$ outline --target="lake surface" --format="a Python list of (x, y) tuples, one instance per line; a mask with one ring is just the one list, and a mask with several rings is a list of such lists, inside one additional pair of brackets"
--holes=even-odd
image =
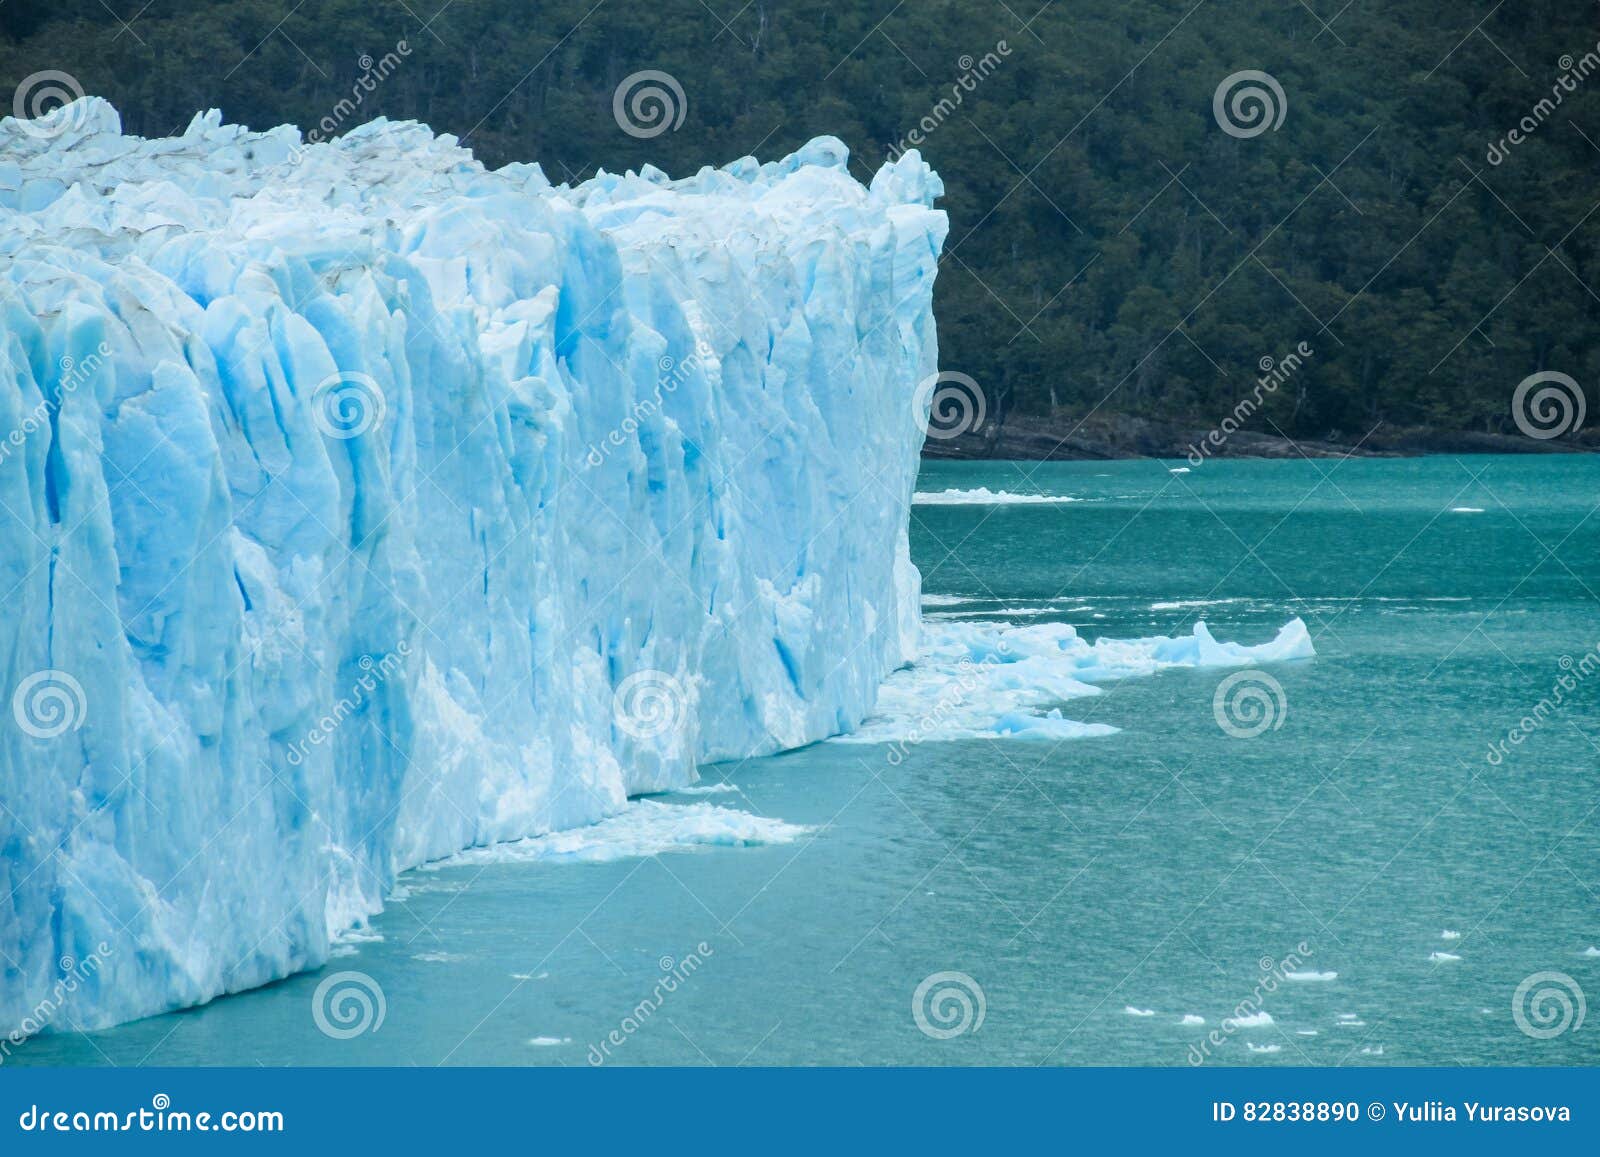
[[(140, 1064), (683, 1064), (1600, 1064), (1600, 907), (1600, 456), (1208, 463), (1178, 474), (1179, 463), (927, 463), (918, 491), (1069, 495), (1072, 503), (923, 503), (912, 511), (912, 555), (922, 570), (930, 622), (1071, 622), (1086, 639), (1188, 634), (1202, 618), (1218, 639), (1261, 643), (1295, 615), (1305, 619), (1317, 657), (1262, 667), (1280, 690), (1269, 727), (1245, 739), (1222, 728), (1212, 700), (1229, 670), (1166, 670), (1063, 703), (1065, 718), (1118, 727), (1114, 734), (1061, 741), (1022, 737), (889, 746), (827, 742), (785, 755), (703, 768), (704, 785), (737, 789), (659, 797), (660, 803), (738, 808), (809, 829), (788, 842), (573, 862), (474, 862), (406, 874), (398, 899), (328, 968), (192, 1010), (89, 1035), (68, 1033), (26, 1042), (7, 1063)], [(383, 993), (382, 1024), (341, 1040), (317, 988), (340, 971), (358, 971)]]

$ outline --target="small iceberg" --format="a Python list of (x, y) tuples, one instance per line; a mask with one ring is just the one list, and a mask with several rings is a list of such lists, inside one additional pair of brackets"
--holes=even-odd
[(1460, 931), (1450, 930), (1441, 931), (1440, 938), (1447, 941), (1452, 941), (1460, 939), (1461, 935)]
[(1271, 1026), (1275, 1023), (1271, 1015), (1263, 1010), (1246, 1016), (1226, 1018), (1224, 1023), (1237, 1029), (1265, 1027)]
[(1462, 958), (1458, 955), (1441, 951), (1436, 951), (1430, 954), (1429, 961), (1436, 963), (1451, 963), (1460, 961)]
[(1282, 1051), (1282, 1046), (1277, 1044), (1269, 1044), (1261, 1045), (1251, 1042), (1246, 1042), (1248, 1051), (1252, 1053), (1265, 1054), (1274, 1054)]
[(1127, 1015), (1138, 1017), (1153, 1017), (1155, 1015), (1155, 1010), (1149, 1009), (1140, 1009), (1130, 1005), (1124, 1010)]
[(1192, 1027), (1204, 1026), (1206, 1022), (1204, 1017), (1192, 1014), (1186, 1014), (1179, 1022), (1181, 1026)]
[(1285, 971), (1282, 976), (1286, 981), (1297, 982), (1328, 982), (1336, 980), (1339, 974), (1335, 971)]
[(1000, 491), (992, 491), (984, 486), (973, 489), (947, 489), (942, 491), (914, 493), (912, 500), (913, 505), (977, 505), (1060, 504), (1084, 501), (1074, 497)]

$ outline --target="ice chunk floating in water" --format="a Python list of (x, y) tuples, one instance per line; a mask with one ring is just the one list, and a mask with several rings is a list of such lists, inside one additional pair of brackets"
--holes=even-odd
[(923, 649), (913, 666), (892, 675), (881, 689), (876, 710), (859, 729), (838, 741), (906, 744), (957, 739), (1015, 737), (1058, 739), (1109, 735), (1119, 729), (1105, 724), (1087, 724), (1064, 718), (1057, 704), (1102, 692), (1096, 684), (1181, 667), (1231, 667), (1314, 657), (1314, 648), (1303, 621), (1295, 617), (1271, 641), (1254, 646), (1215, 640), (1203, 622), (1197, 622), (1190, 637), (1086, 641), (1071, 624), (1055, 623), (1016, 626), (995, 622), (926, 622)]
[[(34, 123), (0, 120), (0, 588), (0, 694), (17, 708), (0, 729), (0, 1025), (16, 1025), (57, 989), (61, 959), (99, 959), (64, 1014), (90, 1028), (202, 1001), (324, 963), (336, 934), (376, 911), (397, 870), (484, 845), (593, 824), (641, 822), (628, 796), (691, 784), (696, 762), (790, 748), (852, 728), (870, 709), (880, 680), (915, 653), (919, 588), (905, 533), (923, 432), (912, 400), (938, 366), (930, 296), (946, 226), (938, 177), (911, 151), (861, 186), (832, 137), (766, 165), (749, 158), (675, 182), (654, 168), (553, 188), (536, 164), (487, 171), (453, 139), (413, 123), (375, 122), (310, 146), (293, 127), (253, 133), (206, 113), (172, 140), (126, 138), (110, 105), (86, 99)], [(775, 839), (783, 832), (743, 814), (678, 808), (669, 825), (703, 840)]]

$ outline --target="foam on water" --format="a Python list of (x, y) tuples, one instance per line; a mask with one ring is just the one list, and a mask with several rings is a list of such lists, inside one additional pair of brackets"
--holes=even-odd
[(1064, 717), (1058, 704), (1101, 693), (1098, 684), (1175, 668), (1236, 667), (1314, 657), (1315, 652), (1304, 622), (1297, 618), (1285, 625), (1270, 642), (1254, 645), (1216, 641), (1203, 621), (1195, 624), (1189, 636), (1086, 640), (1067, 623), (1043, 623), (1021, 626), (992, 622), (925, 622), (920, 653), (914, 664), (891, 675), (881, 688), (875, 712), (853, 733), (835, 742), (915, 742), (1008, 737), (1042, 739), (1082, 738), (1109, 735), (1118, 730), (1110, 725), (1082, 723)]
[(1001, 491), (992, 491), (984, 486), (973, 489), (948, 489), (936, 492), (918, 492), (913, 497), (913, 505), (982, 505), (1059, 504), (1086, 501), (1082, 498)]
[(647, 799), (633, 800), (617, 815), (588, 826), (465, 851), (423, 867), (423, 871), (455, 866), (533, 862), (598, 863), (633, 857), (710, 847), (740, 847), (789, 843), (810, 832), (810, 828), (730, 808), (706, 804), (670, 805)]

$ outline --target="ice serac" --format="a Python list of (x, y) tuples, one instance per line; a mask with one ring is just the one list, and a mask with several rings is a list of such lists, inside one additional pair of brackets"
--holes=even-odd
[(20, 1023), (59, 990), (73, 962), (71, 1022), (90, 1027), (194, 1003), (323, 963), (333, 935), (376, 910), (397, 870), (479, 845), (569, 828), (618, 813), (629, 795), (693, 781), (696, 761), (775, 751), (852, 728), (915, 645), (918, 588), (905, 531), (922, 432), (912, 411), (917, 384), (937, 368), (931, 290), (946, 228), (937, 176), (912, 152), (860, 185), (840, 141), (821, 137), (780, 162), (746, 159), (675, 182), (654, 169), (554, 188), (535, 164), (488, 171), (454, 140), (414, 123), (372, 122), (331, 143), (306, 145), (293, 127), (253, 133), (206, 113), (171, 140), (125, 137), (112, 107), (91, 98), (36, 122), (0, 121), (0, 680), (0, 1026)]

